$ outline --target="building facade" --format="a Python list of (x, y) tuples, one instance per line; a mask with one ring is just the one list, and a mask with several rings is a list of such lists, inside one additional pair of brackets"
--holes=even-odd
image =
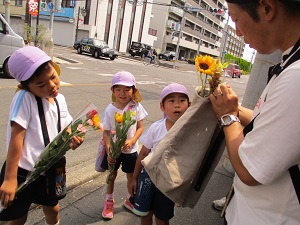
[[(224, 41), (224, 36), (223, 31), (225, 27), (224, 20), (224, 14), (212, 14), (209, 9), (225, 9), (225, 0), (159, 0), (159, 2), (154, 1), (130, 0), (86, 0), (80, 1), (70, 0), (52, 0), (54, 5), (58, 1), (62, 8), (58, 11), (54, 11), (53, 22), (51, 26), (51, 4), (50, 0), (39, 0), (45, 3), (46, 7), (40, 10), (39, 19), (39, 23), (52, 30), (53, 43), (58, 45), (69, 46), (73, 46), (75, 39), (80, 40), (84, 37), (94, 37), (106, 41), (110, 47), (114, 47), (120, 52), (127, 52), (132, 41), (136, 41), (151, 45), (156, 48), (158, 53), (162, 52), (166, 50), (174, 51), (178, 48), (179, 58), (193, 58), (198, 54), (206, 54), (215, 57), (219, 57), (223, 51), (221, 45)], [(37, 0), (11, 0), (10, 5), (10, 23), (15, 32), (26, 38), (24, 30), (24, 24), (26, 16), (26, 3), (32, 1), (39, 1)], [(226, 47), (226, 52), (241, 55), (244, 48), (243, 41), (237, 42), (238, 38), (230, 28), (227, 36), (229, 40), (233, 40)], [(5, 14), (5, 0), (0, 0), (0, 13)], [(31, 16), (30, 23), (32, 27), (36, 27), (37, 21), (37, 16)]]
[[(121, 52), (127, 52), (132, 41), (137, 41), (152, 45), (157, 36), (149, 34), (149, 26), (151, 17), (152, 5), (145, 2), (140, 3), (136, 0), (132, 1), (122, 0), (107, 0), (109, 1), (95, 0), (78, 1), (72, 0), (62, 0), (60, 11), (54, 11), (54, 16), (52, 28), (53, 40), (54, 44), (66, 46), (73, 46), (76, 36), (78, 41), (85, 37), (94, 37), (106, 41), (110, 47), (114, 47)], [(20, 35), (26, 38), (24, 27), (26, 12), (26, 1), (16, 0), (10, 1), (10, 23), (13, 29)], [(46, 0), (46, 7), (40, 10), (38, 22), (48, 28), (51, 26), (49, 2), (50, 1)], [(5, 0), (0, 0), (0, 13), (5, 14)], [(31, 26), (36, 27), (37, 21), (37, 16), (31, 16), (30, 22)], [(82, 14), (82, 9), (85, 9), (85, 15)]]
[(223, 29), (224, 39), (221, 46), (222, 52), (221, 54), (223, 55), (227, 53), (239, 58), (242, 58), (245, 48), (245, 43), (243, 37), (240, 37), (236, 35), (236, 33), (235, 29), (231, 26), (226, 24), (225, 27), (224, 31)]
[[(150, 22), (150, 28), (156, 27), (157, 31), (157, 41), (154, 42), (154, 46), (160, 51), (170, 50), (171, 51), (175, 51), (177, 47), (179, 34), (182, 33), (179, 42), (179, 58), (194, 58), (197, 53), (210, 55), (217, 58), (220, 54), (221, 46), (223, 35), (222, 31), (225, 27), (224, 20), (224, 14), (212, 14), (209, 10), (210, 8), (217, 9), (225, 9), (225, 0), (161, 0), (164, 4), (169, 6), (164, 7), (160, 5), (154, 5), (152, 10), (154, 17)], [(172, 23), (176, 23), (176, 28), (174, 37), (172, 37)]]

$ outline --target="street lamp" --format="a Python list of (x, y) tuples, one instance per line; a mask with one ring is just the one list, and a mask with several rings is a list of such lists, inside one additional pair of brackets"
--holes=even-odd
[(75, 41), (77, 41), (78, 28), (79, 24), (79, 20), (80, 12), (82, 16), (85, 17), (86, 15), (86, 9), (84, 8), (80, 8), (79, 6), (78, 10), (77, 21), (76, 28), (75, 37)]

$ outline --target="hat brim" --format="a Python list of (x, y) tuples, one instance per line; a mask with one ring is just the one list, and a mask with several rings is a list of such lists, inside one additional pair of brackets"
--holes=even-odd
[(60, 76), (61, 72), (61, 70), (58, 64), (54, 62), (53, 61), (53, 66), (59, 76)]
[[(142, 97), (138, 89), (135, 89), (135, 92), (132, 96), (132, 100), (134, 100), (136, 102), (141, 102), (142, 101)], [(116, 98), (113, 92), (112, 94), (112, 102), (116, 102)]]

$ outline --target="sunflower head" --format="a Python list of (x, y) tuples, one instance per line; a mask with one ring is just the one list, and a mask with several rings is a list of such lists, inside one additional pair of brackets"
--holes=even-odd
[(215, 59), (207, 55), (204, 56), (200, 55), (195, 57), (195, 63), (197, 70), (198, 71), (202, 73), (210, 75), (214, 75), (214, 74), (216, 70), (216, 63)]

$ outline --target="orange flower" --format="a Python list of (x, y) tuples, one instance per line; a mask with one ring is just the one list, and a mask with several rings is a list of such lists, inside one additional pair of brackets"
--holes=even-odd
[(115, 118), (118, 123), (122, 123), (123, 119), (123, 115), (118, 112), (116, 112), (115, 117)]

